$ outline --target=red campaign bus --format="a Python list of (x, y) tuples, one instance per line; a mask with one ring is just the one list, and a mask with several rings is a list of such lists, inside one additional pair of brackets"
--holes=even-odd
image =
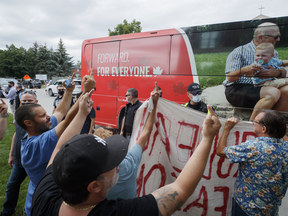
[[(193, 82), (200, 83), (201, 87), (203, 88), (219, 85), (225, 80), (225, 65), (226, 59), (230, 52), (237, 47), (245, 44), (249, 42), (253, 39), (253, 34), (258, 25), (264, 22), (273, 22), (279, 26), (281, 34), (281, 41), (276, 44), (275, 49), (280, 49), (283, 53), (287, 53), (288, 41), (288, 17), (280, 17), (267, 19), (197, 26), (187, 27), (175, 29), (161, 30), (84, 40), (82, 46), (81, 69), (81, 78), (89, 74), (93, 67), (97, 89), (93, 94), (94, 107), (96, 112), (95, 124), (105, 126), (109, 125), (116, 129), (121, 127), (126, 101), (125, 95), (128, 88), (136, 88), (139, 94), (138, 99), (142, 101), (146, 100), (150, 95), (156, 80), (161, 88), (163, 93), (163, 98), (182, 104), (188, 102), (187, 91), (188, 85)], [(283, 57), (288, 59), (288, 55)], [(283, 59), (280, 55), (279, 58)]]

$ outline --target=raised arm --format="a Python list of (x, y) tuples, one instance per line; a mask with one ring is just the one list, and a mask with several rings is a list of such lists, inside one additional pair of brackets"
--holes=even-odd
[(2, 100), (4, 99), (1, 99), (0, 108), (0, 140), (2, 140), (4, 136), (4, 134), (6, 130), (7, 121), (8, 105)]
[[(94, 89), (96, 83), (94, 79), (94, 76), (93, 71), (92, 69), (90, 76), (86, 75), (87, 76), (84, 76), (82, 83), (84, 87), (84, 90), (82, 94), (76, 102), (71, 108), (67, 114), (64, 120), (58, 124), (55, 128), (56, 134), (58, 138), (60, 137), (63, 132), (68, 126), (75, 116), (77, 114), (79, 106), (79, 100), (85, 93), (89, 92)], [(71, 102), (72, 101), (69, 101), (69, 107)], [(86, 119), (87, 115), (85, 118)]]
[(75, 71), (72, 76), (72, 81), (71, 83), (72, 87), (68, 88), (65, 84), (65, 82), (62, 83), (66, 90), (66, 91), (61, 101), (57, 107), (56, 106), (56, 110), (54, 106), (52, 113), (53, 115), (57, 120), (58, 124), (60, 123), (63, 118), (67, 113), (70, 107), (71, 102), (73, 94), (72, 96), (72, 94), (75, 87), (75, 84), (73, 80), (75, 73)]
[(212, 113), (207, 115), (204, 121), (202, 133), (202, 139), (200, 143), (178, 177), (174, 183), (165, 186), (151, 193), (156, 199), (158, 205), (159, 211), (159, 215), (170, 215), (183, 205), (187, 199), (191, 196), (195, 189), (203, 174), (206, 165), (213, 140), (220, 128), (221, 124), (214, 112), (208, 104), (209, 113)]
[(227, 120), (224, 127), (223, 132), (218, 144), (216, 154), (221, 157), (226, 158), (228, 157), (225, 154), (225, 148), (227, 145), (227, 139), (230, 132), (233, 127), (238, 123), (238, 119), (233, 117), (228, 119)]
[(153, 100), (154, 107), (151, 113), (149, 113), (143, 130), (141, 134), (136, 143), (141, 146), (143, 152), (146, 143), (148, 139), (153, 128), (153, 126), (155, 119), (156, 112), (159, 96), (160, 98), (160, 94), (158, 91), (158, 86), (156, 81), (155, 83), (155, 90), (151, 92), (151, 96)]
[(10, 151), (8, 161), (9, 166), (12, 168), (14, 164), (14, 154), (13, 156), (14, 150), (14, 146), (16, 131), (13, 135), (11, 143)]
[(47, 167), (53, 162), (54, 158), (57, 153), (61, 148), (63, 144), (70, 140), (73, 137), (81, 132), (83, 126), (87, 116), (90, 112), (92, 108), (93, 104), (93, 101), (91, 100), (91, 96), (94, 90), (92, 90), (88, 93), (87, 93), (77, 100), (79, 104), (79, 110), (77, 114), (73, 120), (65, 130), (59, 139), (55, 148), (52, 154), (49, 162), (47, 166)]

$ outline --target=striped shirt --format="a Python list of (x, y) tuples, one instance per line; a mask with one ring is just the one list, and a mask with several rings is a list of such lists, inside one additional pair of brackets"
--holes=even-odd
[[(234, 49), (228, 56), (226, 62), (226, 66), (225, 71), (226, 75), (230, 72), (238, 70), (243, 67), (253, 64), (255, 60), (254, 55), (256, 47), (252, 39), (252, 41), (242, 46), (240, 46)], [(226, 78), (226, 79), (223, 83), (224, 86), (229, 86), (233, 84), (249, 84), (253, 85), (252, 79), (251, 78), (247, 78), (245, 74), (244, 75), (240, 77), (237, 81), (233, 82), (228, 82), (227, 77)], [(274, 58), (278, 59), (278, 53), (275, 49), (274, 52)]]

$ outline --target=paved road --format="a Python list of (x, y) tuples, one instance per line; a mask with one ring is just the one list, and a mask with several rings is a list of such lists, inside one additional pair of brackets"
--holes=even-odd
[[(44, 107), (48, 115), (50, 115), (52, 114), (53, 106), (53, 102), (55, 98), (56, 97), (51, 97), (48, 95), (46, 95), (45, 90), (44, 88), (40, 89), (37, 89), (36, 92), (38, 100), (38, 103), (43, 107)], [(282, 204), (280, 208), (279, 215), (280, 216), (288, 216), (288, 195), (286, 196), (285, 196), (282, 202)], [(4, 97), (5, 102), (8, 104), (8, 99), (5, 99)]]
[[(45, 88), (41, 88), (43, 89), (37, 89), (36, 91), (38, 102), (46, 111), (48, 115), (51, 115), (53, 110), (53, 102), (55, 98), (54, 96), (52, 97), (51, 97), (45, 93)], [(8, 105), (8, 99), (4, 98), (1, 98), (7, 103)], [(9, 108), (9, 112), (11, 112), (10, 110)]]

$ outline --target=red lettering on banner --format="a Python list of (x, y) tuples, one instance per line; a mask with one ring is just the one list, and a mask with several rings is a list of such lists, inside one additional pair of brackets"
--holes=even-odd
[[(189, 159), (193, 153), (196, 145), (197, 144), (197, 140), (199, 133), (199, 125), (192, 124), (186, 123), (182, 121), (177, 123), (180, 125), (178, 132), (177, 138), (176, 139), (176, 143), (178, 158), (179, 161), (183, 163), (186, 163)], [(181, 141), (183, 134), (183, 133), (187, 133), (191, 134), (189, 145), (187, 145), (180, 143), (178, 144), (179, 140), (178, 142), (179, 138)], [(179, 151), (179, 149), (180, 149), (188, 150), (186, 154), (185, 152), (183, 153), (181, 154)], [(185, 153), (185, 157), (184, 154), (184, 153)], [(191, 129), (191, 133), (190, 131)]]
[[(197, 199), (191, 203), (186, 206), (183, 211), (186, 212), (191, 208), (193, 207), (202, 208), (203, 208), (203, 212), (202, 212), (201, 216), (205, 216), (207, 215), (208, 207), (208, 197), (207, 193), (206, 188), (205, 186), (202, 186), (200, 190), (200, 192), (198, 198), (199, 199)], [(201, 195), (203, 195), (203, 204), (199, 203), (200, 198), (201, 200)]]
[[(151, 156), (152, 150), (153, 150), (157, 135), (159, 134), (158, 130), (157, 129), (153, 136), (153, 140), (150, 152), (149, 151), (149, 156)], [(157, 124), (159, 125), (159, 121), (158, 123), (157, 121), (156, 126), (158, 129)], [(148, 138), (150, 139), (150, 138), (152, 135)]]
[[(222, 167), (223, 163), (225, 160), (225, 158), (220, 158), (217, 165), (217, 170), (216, 172), (219, 178), (223, 178), (223, 179), (228, 177), (229, 175), (230, 177), (230, 173), (232, 168), (234, 164), (229, 163), (231, 164), (229, 164), (228, 172), (226, 174), (222, 174)], [(237, 131), (233, 134), (235, 134), (236, 142), (235, 140), (235, 145), (238, 145), (239, 143), (240, 132), (238, 131)]]
[(145, 186), (149, 178), (154, 170), (158, 169), (160, 171), (161, 175), (161, 180), (160, 184), (158, 188), (163, 187), (165, 184), (166, 180), (166, 176), (165, 167), (159, 163), (158, 164), (154, 164), (144, 178), (144, 185), (143, 182), (143, 175), (145, 167), (145, 164), (142, 165), (141, 168), (139, 175), (136, 180), (137, 186), (137, 195), (139, 198), (141, 190), (143, 184), (143, 196), (147, 194), (146, 193)]
[(223, 186), (225, 187), (215, 187), (214, 190), (215, 192), (220, 191), (218, 192), (223, 192), (223, 202), (224, 202), (223, 206), (219, 207), (215, 207), (215, 209), (213, 210), (217, 211), (222, 212), (221, 216), (226, 216), (227, 207), (229, 196), (229, 187)]
[(159, 169), (159, 170), (161, 174), (161, 180), (160, 184), (158, 188), (163, 187), (165, 184), (166, 180), (166, 176), (165, 167), (159, 163), (160, 164), (156, 164), (152, 166), (152, 167), (144, 178), (143, 193), (143, 195), (146, 195), (145, 186), (147, 182), (147, 181), (151, 175), (152, 173), (155, 169)]
[(209, 168), (209, 172), (208, 176), (205, 176), (204, 173), (202, 177), (207, 180), (210, 180), (211, 178), (212, 167), (213, 161), (215, 157), (217, 149), (217, 145), (219, 137), (219, 132), (218, 132), (215, 137), (214, 140), (213, 151), (211, 155), (210, 154)]
[[(179, 169), (173, 166), (172, 167), (176, 172), (181, 173), (182, 170)], [(176, 174), (173, 172), (172, 171), (171, 176), (177, 178)]]
[(140, 172), (136, 180), (137, 188), (136, 193), (137, 191), (137, 197), (141, 196), (140, 195), (140, 194), (142, 187), (143, 179), (143, 175), (145, 167), (145, 164), (142, 164)]
[[(163, 114), (158, 112), (157, 115), (158, 121), (161, 122), (161, 123), (163, 127), (165, 135), (164, 133), (164, 136), (166, 137), (161, 137), (161, 140), (164, 145), (165, 145), (165, 149), (169, 160), (169, 162), (171, 162), (170, 158), (171, 152), (171, 147), (170, 142), (168, 136), (168, 134), (167, 130), (165, 126), (165, 122)], [(161, 124), (158, 124), (158, 128), (156, 124), (157, 129), (160, 130), (158, 129), (160, 125)]]
[(254, 132), (247, 131), (243, 132), (242, 141), (243, 142), (245, 142), (246, 141), (248, 136), (254, 136), (255, 138), (258, 137)]

